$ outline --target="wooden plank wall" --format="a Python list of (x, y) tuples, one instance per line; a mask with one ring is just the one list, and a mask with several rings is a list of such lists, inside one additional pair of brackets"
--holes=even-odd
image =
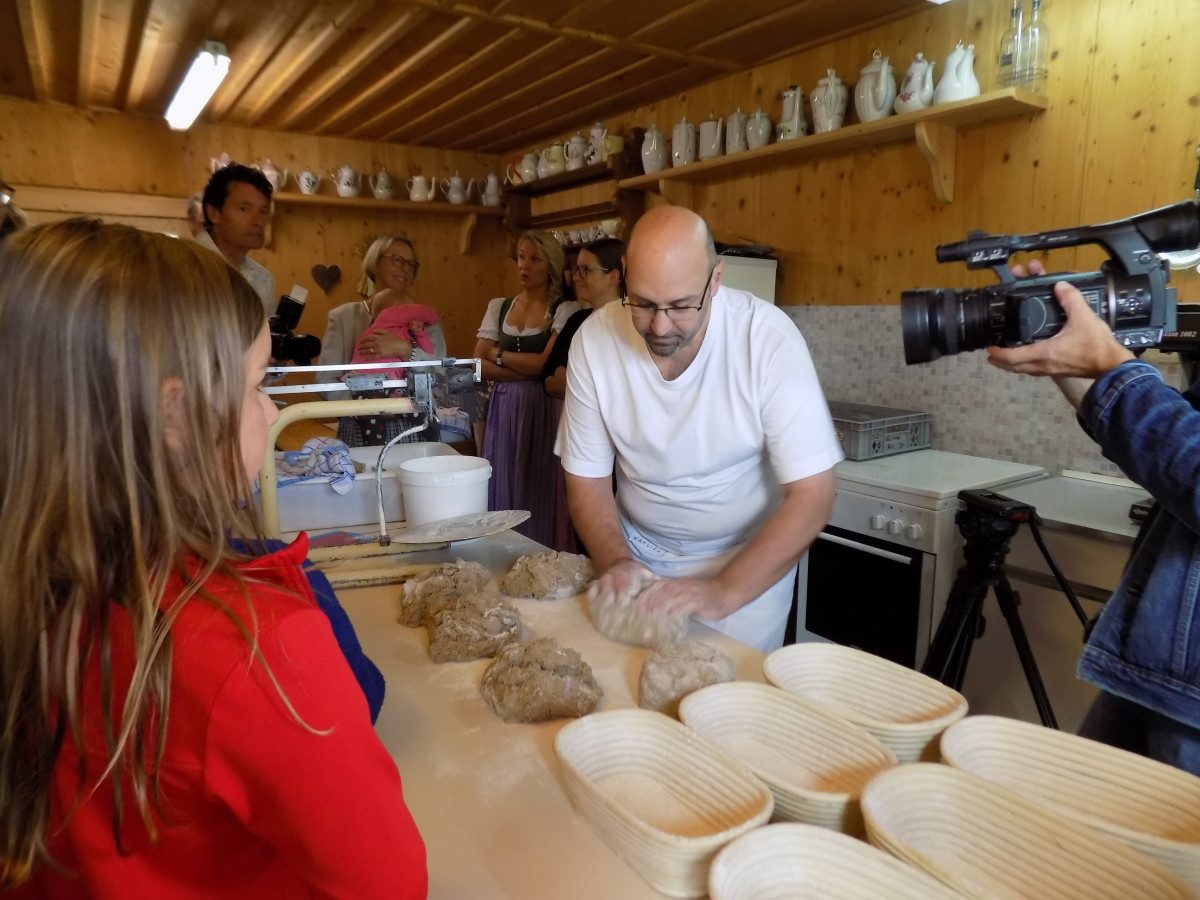
[[(185, 197), (204, 188), (212, 158), (224, 152), (240, 162), (260, 163), (266, 159), (293, 172), (306, 168), (325, 175), (345, 163), (370, 174), (385, 167), (402, 181), (409, 175), (480, 177), (490, 171), (500, 172), (500, 159), (487, 155), (199, 124), (185, 134), (169, 132), (163, 120), (0, 99), (0, 173), (12, 184), (178, 198), (178, 221), (146, 220), (145, 225), (184, 233)], [(413, 238), (423, 267), (413, 293), (442, 313), (450, 353), (471, 355), (474, 337), (488, 299), (515, 288), (514, 268), (507, 258), (508, 243), (499, 218), (480, 216), (468, 254), (459, 254), (463, 218), (458, 215), (415, 213), (402, 210), (374, 211), (369, 206), (352, 208), (277, 205), (270, 247), (251, 254), (273, 273), (279, 294), (298, 283), (311, 292), (299, 329), (321, 336), (330, 307), (354, 299), (364, 247), (376, 233), (404, 232)], [(344, 276), (327, 296), (310, 275), (315, 264), (338, 265)], [(335, 194), (332, 183), (325, 183), (320, 193)], [(363, 195), (371, 194), (364, 176)]]
[[(960, 286), (992, 282), (991, 273), (972, 274), (959, 264), (937, 265), (934, 245), (959, 239), (975, 227), (998, 233), (1027, 232), (1105, 221), (1192, 197), (1200, 132), (1200, 4), (1193, 0), (1045, 0), (1043, 14), (1051, 33), (1050, 109), (1039, 115), (974, 128), (959, 133), (954, 203), (935, 200), (928, 167), (915, 144), (897, 145), (695, 187), (694, 208), (708, 219), (719, 239), (744, 239), (779, 247), (781, 260), (777, 302), (790, 305), (898, 303), (901, 290), (919, 286)], [(831, 66), (849, 83), (877, 48), (890, 57), (899, 79), (918, 50), (935, 61), (939, 80), (945, 58), (959, 39), (976, 46), (975, 70), (985, 92), (995, 86), (995, 48), (1007, 22), (1009, 0), (954, 0), (944, 6), (718, 81), (607, 122), (611, 131), (655, 124), (667, 134), (683, 114), (691, 121), (762, 107), (775, 122), (781, 114), (781, 90), (794, 83), (808, 94)], [(1053, 270), (1097, 265), (1103, 253), (1058, 251), (1048, 262)], [(1191, 270), (1172, 276), (1183, 300), (1200, 303), (1200, 275)]]

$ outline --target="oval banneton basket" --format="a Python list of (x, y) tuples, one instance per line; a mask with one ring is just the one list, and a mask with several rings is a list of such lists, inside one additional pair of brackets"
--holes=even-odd
[(869, 653), (837, 644), (805, 643), (786, 646), (769, 654), (763, 664), (763, 672), (769, 682), (835, 712), (871, 733), (893, 751), (900, 763), (938, 760), (938, 738), (943, 730), (967, 713), (967, 701), (960, 693), (918, 672)]
[(924, 872), (860, 840), (816, 826), (796, 823), (778, 823), (759, 828), (733, 841), (718, 853), (709, 871), (710, 900), (961, 900), (963, 896)]
[(1200, 778), (1168, 765), (1111, 746), (1025, 722), (990, 716), (971, 716), (955, 724), (942, 735), (941, 746), (944, 762), (1007, 788), (1032, 801), (1043, 804), (1115, 838), (1172, 870), (1200, 896)]
[(769, 786), (775, 798), (774, 819), (809, 823), (855, 835), (864, 833), (859, 797), (865, 784), (879, 772), (898, 763), (893, 752), (869, 733), (820, 707), (776, 687), (753, 682), (732, 682), (708, 686), (686, 696), (680, 704), (680, 720), (743, 763)]
[(905, 861), (922, 868), (967, 897), (992, 900), (1180, 900), (1194, 896), (1185, 884), (1172, 872), (1121, 843), (1056, 812), (972, 774), (945, 765), (920, 763), (887, 770), (871, 781), (863, 792), (862, 803), (870, 842)]
[(565, 726), (555, 738), (555, 748), (568, 793), (577, 810), (588, 819), (606, 843), (659, 892), (674, 897), (701, 897), (706, 893), (708, 868), (717, 851), (736, 837), (770, 820), (774, 796), (749, 770), (695, 732), (663, 714), (645, 710), (623, 709), (590, 714)]

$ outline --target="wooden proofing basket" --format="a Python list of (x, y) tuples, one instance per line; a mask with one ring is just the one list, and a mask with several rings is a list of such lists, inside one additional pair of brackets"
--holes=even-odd
[(997, 785), (950, 766), (924, 763), (897, 767), (877, 775), (864, 790), (862, 802), (870, 842), (923, 869), (968, 897), (993, 900), (1179, 900), (1193, 896), (1187, 886), (1169, 870), (1113, 839)]
[(730, 843), (718, 853), (709, 871), (709, 892), (712, 900), (962, 900), (962, 895), (923, 872), (862, 841), (815, 826), (785, 822), (756, 829)]
[(866, 731), (784, 690), (759, 683), (731, 682), (705, 687), (686, 696), (680, 706), (680, 720), (740, 761), (769, 786), (775, 798), (775, 819), (804, 822), (856, 835), (864, 833), (859, 797), (864, 786), (878, 772), (897, 764), (895, 754)]
[(769, 682), (830, 710), (868, 731), (893, 751), (900, 763), (938, 759), (938, 738), (943, 730), (967, 713), (967, 701), (960, 693), (922, 674), (890, 661), (856, 649), (834, 644), (804, 643), (786, 646), (768, 655), (763, 666), (764, 675)]
[(565, 726), (556, 737), (555, 746), (568, 793), (577, 810), (589, 821), (607, 843), (657, 891), (672, 897), (699, 897), (706, 894), (708, 867), (719, 849), (735, 838), (770, 819), (773, 807), (772, 793), (745, 768), (696, 733), (661, 713), (634, 709), (623, 709), (590, 714)]
[(945, 762), (1009, 789), (1034, 802), (1040, 803), (1113, 837), (1172, 870), (1200, 896), (1200, 778), (1165, 764), (1087, 739), (1021, 721), (989, 716), (974, 716), (958, 722), (944, 733), (940, 744)]

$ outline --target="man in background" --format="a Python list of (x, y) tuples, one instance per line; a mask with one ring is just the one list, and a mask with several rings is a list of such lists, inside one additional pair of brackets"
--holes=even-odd
[(220, 169), (213, 175), (203, 192), (203, 212), (207, 229), (195, 236), (198, 242), (219, 253), (248, 280), (262, 301), (265, 314), (269, 317), (274, 313), (276, 306), (274, 279), (267, 269), (248, 257), (248, 251), (260, 249), (265, 242), (265, 229), (269, 220), (272, 186), (262, 173), (246, 166), (231, 164)]
[(597, 577), (589, 594), (598, 603), (635, 603), (646, 613), (692, 614), (721, 632), (766, 652), (781, 647), (794, 589), (796, 563), (831, 515), (835, 481), (833, 467), (843, 455), (803, 337), (782, 311), (747, 292), (725, 288), (710, 231), (702, 218), (681, 207), (659, 207), (645, 214), (635, 226), (627, 253), (627, 298), (595, 311), (579, 330), (571, 346), (564, 411), (556, 448), (565, 470), (571, 518), (596, 567)]

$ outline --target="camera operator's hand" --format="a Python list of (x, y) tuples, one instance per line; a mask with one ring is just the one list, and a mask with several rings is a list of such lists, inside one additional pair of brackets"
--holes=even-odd
[[(1118, 342), (1105, 322), (1096, 315), (1078, 289), (1067, 282), (1060, 282), (1054, 286), (1055, 294), (1067, 317), (1066, 323), (1059, 333), (1048, 339), (1019, 347), (1008, 348), (989, 346), (987, 352), (989, 362), (996, 367), (1019, 373), (1074, 378), (1093, 378), (1134, 357), (1132, 353)], [(1042, 266), (1035, 261), (1030, 264), (1030, 273), (1036, 275), (1044, 274)], [(1021, 267), (1013, 267), (1014, 274), (1021, 278), (1025, 274)], [(1067, 385), (1059, 384), (1074, 403), (1073, 391), (1068, 391)]]

